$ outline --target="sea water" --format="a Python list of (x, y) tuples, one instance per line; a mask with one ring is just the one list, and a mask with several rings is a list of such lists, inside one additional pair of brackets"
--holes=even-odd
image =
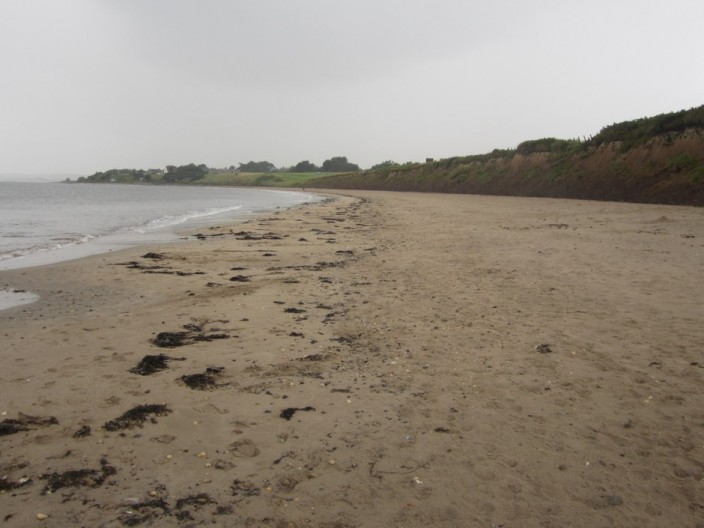
[(177, 240), (176, 228), (194, 228), (219, 222), (242, 220), (255, 213), (296, 206), (309, 202), (319, 201), (322, 197), (303, 192), (215, 187), (154, 185), (39, 183), (0, 182), (0, 270), (26, 267), (62, 261), (130, 246)]

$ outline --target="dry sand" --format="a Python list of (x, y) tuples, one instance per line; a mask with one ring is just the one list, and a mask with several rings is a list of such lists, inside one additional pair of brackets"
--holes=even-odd
[[(134, 249), (46, 267), (0, 272), (0, 286), (37, 291), (39, 302), (0, 312), (0, 423), (0, 449), (0, 526), (118, 526), (427, 527), (704, 526), (704, 326), (704, 209), (546, 199), (355, 192), (331, 202), (260, 217), (236, 226), (214, 227), (184, 244)], [(166, 354), (165, 369), (146, 376), (131, 372), (146, 355)]]

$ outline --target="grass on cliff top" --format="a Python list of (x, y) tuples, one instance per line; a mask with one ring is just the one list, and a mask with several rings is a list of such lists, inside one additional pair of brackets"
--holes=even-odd
[(307, 173), (229, 173), (210, 173), (203, 178), (192, 183), (202, 185), (248, 186), (285, 187), (305, 187), (308, 182), (332, 174), (315, 172)]

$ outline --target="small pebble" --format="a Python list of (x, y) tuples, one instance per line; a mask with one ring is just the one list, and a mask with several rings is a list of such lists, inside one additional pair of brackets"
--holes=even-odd
[(48, 517), (48, 515), (43, 513), (37, 513), (36, 516), (37, 519), (40, 520), (46, 520)]

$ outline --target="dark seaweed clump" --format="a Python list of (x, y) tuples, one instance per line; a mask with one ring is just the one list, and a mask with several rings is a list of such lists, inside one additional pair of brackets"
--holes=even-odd
[(30, 479), (22, 481), (12, 481), (7, 478), (3, 477), (0, 480), (0, 493), (4, 493), (10, 491), (20, 488), (23, 486), (31, 484), (32, 480)]
[(217, 502), (211, 498), (208, 494), (204, 493), (199, 494), (186, 496), (188, 497), (178, 499), (176, 503), (176, 509), (180, 510), (186, 506), (192, 506), (198, 509), (203, 506), (210, 504), (217, 504)]
[(204, 341), (209, 342), (214, 340), (227, 339), (230, 337), (228, 334), (222, 333), (213, 333), (211, 334), (201, 334), (193, 336), (193, 341)]
[(166, 405), (160, 404), (147, 404), (145, 405), (139, 405), (129, 410), (117, 418), (106, 422), (103, 427), (109, 431), (116, 431), (136, 427), (140, 427), (149, 419), (149, 415), (164, 416), (172, 412)]
[(315, 407), (307, 406), (303, 408), (296, 408), (292, 407), (284, 409), (280, 412), (280, 417), (285, 419), (290, 420), (297, 411), (315, 411)]
[(101, 469), (88, 469), (70, 470), (60, 473), (56, 472), (49, 474), (42, 475), (41, 478), (47, 482), (42, 492), (43, 494), (52, 493), (62, 488), (69, 487), (77, 487), (81, 486), (94, 488), (100, 486), (109, 477), (116, 474), (117, 470), (104, 459), (101, 459)]
[(41, 427), (58, 424), (58, 420), (54, 416), (46, 417), (31, 416), (20, 412), (17, 419), (10, 418), (4, 419), (0, 424), (0, 436), (8, 435), (23, 431), (26, 431), (36, 427)]
[(119, 520), (123, 526), (137, 526), (151, 521), (158, 518), (171, 515), (171, 511), (167, 502), (162, 498), (156, 498), (136, 505), (120, 515)]
[(155, 345), (164, 348), (174, 348), (190, 344), (194, 342), (203, 341), (209, 342), (210, 341), (229, 338), (230, 336), (224, 333), (216, 333), (204, 334), (202, 326), (194, 324), (187, 324), (182, 327), (188, 331), (172, 332), (161, 332), (151, 341)]
[(208, 367), (204, 373), (200, 373), (182, 376), (178, 379), (193, 390), (208, 390), (217, 387), (217, 379), (225, 367)]
[(149, 252), (144, 255), (142, 255), (142, 258), (156, 260), (161, 260), (165, 258), (163, 254), (153, 252)]
[(189, 334), (188, 332), (160, 332), (153, 341), (156, 346), (163, 347), (171, 348), (181, 346), (183, 345), (185, 340), (188, 338)]
[(73, 434), (73, 438), (83, 438), (91, 435), (91, 427), (87, 425), (83, 425)]
[(3, 422), (0, 425), (0, 436), (14, 434), (19, 432), (29, 430), (26, 426), (19, 424)]
[(129, 370), (131, 373), (138, 374), (143, 376), (150, 375), (154, 373), (168, 368), (167, 362), (172, 360), (181, 361), (186, 359), (184, 358), (176, 358), (168, 356), (164, 354), (159, 354), (157, 355), (146, 355), (140, 361), (137, 366)]

